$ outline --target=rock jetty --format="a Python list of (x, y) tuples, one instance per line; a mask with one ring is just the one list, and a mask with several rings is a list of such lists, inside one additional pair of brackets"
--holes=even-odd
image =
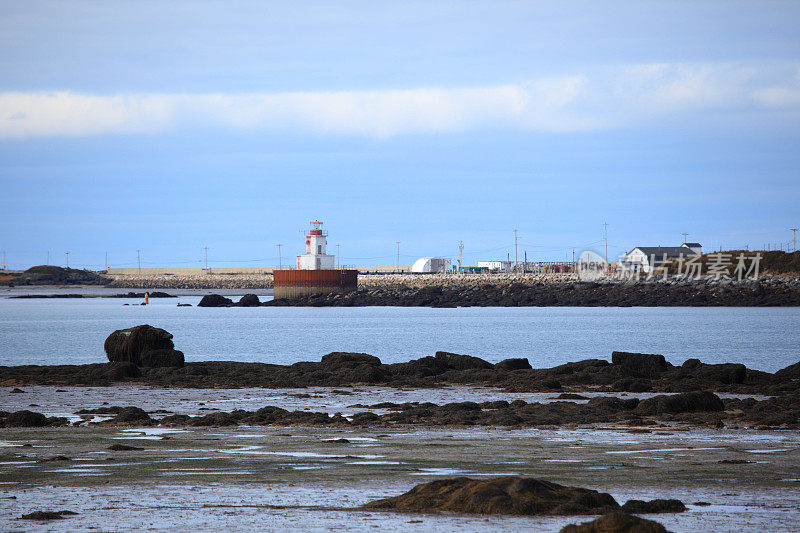
[(355, 292), (319, 294), (290, 299), (278, 299), (266, 302), (264, 306), (307, 306), (311, 307), (334, 306), (358, 307), (363, 306), (479, 307), (562, 306), (617, 306), (621, 307), (642, 306), (688, 306), (692, 307), (715, 306), (800, 306), (800, 280), (793, 278), (766, 278), (758, 282), (734, 283), (728, 280), (716, 281), (707, 280), (686, 282), (662, 281), (631, 283), (609, 282), (547, 282), (494, 284), (434, 285), (408, 287), (403, 285), (374, 288), (360, 288)]

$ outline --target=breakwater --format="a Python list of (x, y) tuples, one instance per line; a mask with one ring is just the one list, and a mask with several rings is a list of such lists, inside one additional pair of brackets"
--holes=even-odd
[(443, 307), (492, 306), (509, 307), (532, 306), (689, 306), (693, 307), (714, 306), (800, 306), (800, 281), (796, 278), (766, 278), (758, 281), (739, 283), (726, 281), (650, 282), (627, 283), (615, 282), (541, 282), (523, 283), (512, 281), (502, 284), (459, 284), (436, 286), (409, 287), (400, 285), (371, 288), (361, 288), (356, 292), (345, 294), (312, 295), (293, 299), (281, 299), (265, 302), (264, 305), (282, 306), (409, 306)]

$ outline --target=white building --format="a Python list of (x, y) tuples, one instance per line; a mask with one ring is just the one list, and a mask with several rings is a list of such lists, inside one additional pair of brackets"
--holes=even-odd
[(490, 271), (495, 272), (507, 272), (513, 270), (513, 262), (509, 261), (478, 261), (477, 266), (480, 268), (486, 268)]
[(450, 264), (449, 260), (439, 257), (424, 257), (417, 260), (412, 266), (411, 272), (416, 273), (437, 273), (446, 271)]
[(652, 268), (656, 268), (660, 265), (669, 260), (681, 257), (688, 258), (702, 254), (702, 246), (698, 243), (685, 243), (678, 247), (636, 247), (624, 257), (624, 266), (634, 272), (638, 272), (649, 273)]
[(311, 229), (306, 237), (306, 253), (301, 255), (297, 255), (297, 270), (311, 270), (334, 269), (335, 261), (335, 256), (326, 254), (327, 238), (327, 231), (322, 229), (323, 223), (317, 220), (310, 222)]

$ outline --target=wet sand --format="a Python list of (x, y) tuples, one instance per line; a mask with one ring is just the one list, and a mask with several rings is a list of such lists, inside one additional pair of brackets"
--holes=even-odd
[[(461, 475), (476, 477), (517, 474), (611, 493), (620, 503), (628, 499), (678, 498), (690, 508), (682, 514), (646, 515), (674, 531), (765, 531), (792, 530), (800, 517), (800, 432), (679, 428), (643, 433), (585, 427), (576, 429), (428, 428), (404, 426), (356, 429), (295, 427), (153, 428), (76, 427), (0, 429), (0, 528), (34, 530), (131, 529), (189, 529), (233, 528), (249, 530), (380, 530), (455, 531), (528, 529), (557, 532), (564, 524), (584, 521), (584, 517), (517, 517), (414, 514), (360, 510), (356, 507), (374, 499), (401, 494), (420, 482)], [(343, 394), (332, 388), (269, 390), (257, 389), (175, 390), (123, 386), (105, 388), (63, 387), (27, 387), (25, 394), (4, 395), (2, 409), (27, 407), (51, 415), (73, 413), (79, 409), (98, 407), (104, 402), (202, 415), (212, 409), (253, 408), (267, 404), (319, 411), (346, 413), (349, 404), (385, 401), (423, 401), (506, 400), (547, 401), (557, 395), (549, 393), (510, 394), (496, 389), (469, 387), (415, 390), (358, 387)], [(19, 516), (37, 510), (73, 510), (80, 515), (48, 523), (16, 520)], [(144, 448), (131, 451), (109, 451), (114, 443)], [(61, 455), (71, 459), (38, 462)]]

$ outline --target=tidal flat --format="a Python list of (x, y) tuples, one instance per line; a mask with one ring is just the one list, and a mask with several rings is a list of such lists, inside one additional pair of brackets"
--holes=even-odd
[[(408, 530), (427, 531), (518, 530), (557, 531), (566, 524), (585, 521), (592, 517), (556, 517), (478, 516), (366, 510), (358, 507), (375, 499), (398, 495), (423, 482), (460, 476), (478, 479), (504, 475), (520, 475), (611, 493), (621, 504), (628, 499), (676, 498), (689, 508), (684, 513), (647, 515), (673, 531), (792, 531), (800, 517), (800, 431), (664, 427), (650, 430), (589, 427), (565, 428), (436, 427), (405, 426), (354, 428), (251, 426), (215, 427), (110, 427), (85, 425), (77, 427), (0, 429), (0, 523), (2, 530), (115, 530), (180, 528), (186, 530), (230, 529), (259, 530)], [(51, 415), (65, 414), (106, 402), (199, 415), (207, 410), (271, 405), (346, 413), (348, 404), (366, 401), (440, 401), (504, 399), (547, 401), (548, 394), (511, 394), (493, 389), (458, 387), (436, 390), (349, 389), (273, 390), (175, 390), (120, 386), (107, 388), (28, 387), (25, 394), (4, 395), (4, 403), (40, 404), (32, 409)], [(79, 514), (50, 522), (19, 520), (19, 516), (38, 510), (69, 510)], [(113, 451), (108, 448), (116, 444), (140, 449)]]

